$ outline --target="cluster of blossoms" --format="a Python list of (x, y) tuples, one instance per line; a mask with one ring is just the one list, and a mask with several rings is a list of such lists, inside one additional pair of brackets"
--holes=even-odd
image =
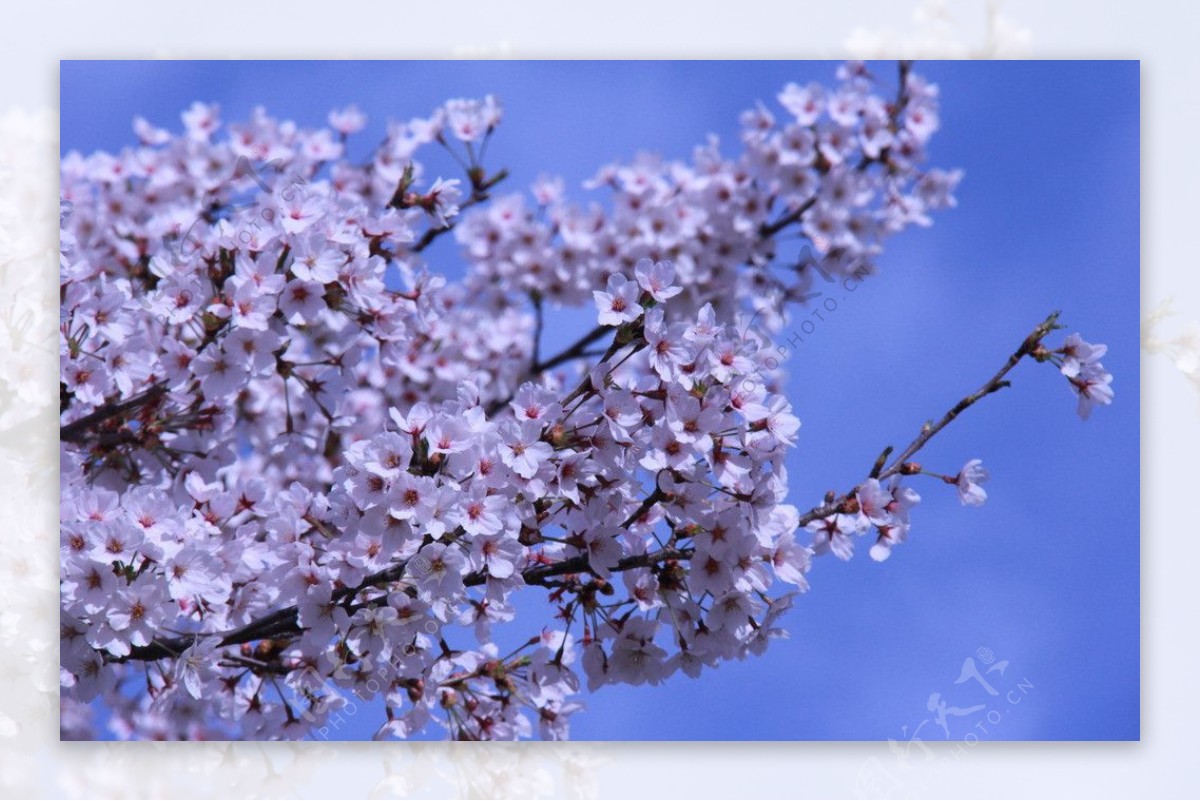
[[(490, 173), (479, 160), (502, 117), (495, 99), (450, 101), (431, 117), (393, 125), (365, 165), (346, 159), (346, 141), (367, 123), (355, 108), (332, 113), (328, 128), (308, 131), (259, 113), (222, 134), (216, 107), (197, 104), (184, 113), (181, 136), (135, 121), (140, 146), (119, 153), (64, 157), (61, 289), (62, 673), (65, 736), (88, 736), (86, 706), (100, 699), (120, 737), (176, 738), (328, 736), (365, 703), (385, 717), (377, 737), (409, 737), (436, 723), (457, 738), (565, 737), (586, 685), (655, 683), (764, 650), (818, 553), (850, 557), (851, 535), (877, 530), (877, 560), (905, 538), (916, 493), (899, 479), (922, 472), (909, 453), (848, 493), (806, 513), (789, 503), (784, 456), (800, 425), (778, 387), (775, 347), (739, 334), (729, 322), (747, 308), (778, 324), (814, 278), (810, 262), (781, 267), (780, 234), (798, 232), (839, 263), (871, 263), (885, 237), (951, 203), (958, 174), (921, 169), (923, 146), (937, 127), (936, 90), (902, 66), (899, 92), (885, 100), (862, 64), (848, 64), (836, 91), (790, 85), (779, 96), (782, 124), (763, 105), (743, 116), (741, 154), (725, 160), (711, 141), (689, 166), (646, 159), (604, 169), (596, 182), (615, 191), (611, 210), (567, 206), (560, 182), (541, 180), (533, 187), (537, 213), (519, 197), (491, 198), (505, 172)], [(595, 307), (598, 326), (553, 357), (540, 356), (543, 304)], [(461, 283), (429, 271), (425, 251), (452, 230), (470, 265)], [(1055, 357), (1074, 384), (1099, 399), (1094, 350), (1072, 341)], [(426, 145), (461, 153), (466, 180), (427, 179), (414, 155)], [(982, 503), (985, 474), (976, 460), (951, 477), (964, 503)], [(516, 599), (539, 593), (547, 614), (529, 626)]]
[[(910, 225), (930, 225), (930, 212), (954, 205), (953, 192), (963, 173), (922, 168), (926, 145), (938, 126), (937, 88), (903, 68), (901, 92), (889, 99), (877, 93), (880, 87), (862, 64), (854, 63), (839, 69), (840, 86), (835, 90), (790, 84), (779, 93), (777, 113), (761, 103), (741, 116), (741, 148), (735, 157), (722, 156), (716, 136), (695, 150), (691, 164), (648, 156), (602, 168), (588, 186), (611, 190), (611, 207), (570, 205), (565, 199), (561, 181), (543, 178), (534, 187), (532, 205), (519, 194), (497, 199), (487, 212), (472, 216), (455, 230), (471, 268), (468, 283), (476, 292), (494, 295), (497, 306), (525, 302), (524, 293), (567, 304), (584, 301), (615, 274), (629, 276), (639, 260), (672, 261), (683, 291), (671, 306), (672, 313), (689, 316), (710, 302), (721, 321), (729, 322), (748, 308), (771, 330), (781, 324), (787, 303), (807, 299), (818, 270), (860, 275), (871, 272), (885, 239)], [(794, 257), (778, 235), (784, 230), (814, 244), (824, 264)]]
[(1111, 384), (1113, 377), (1103, 366), (1099, 360), (1107, 351), (1107, 345), (1087, 343), (1076, 333), (1067, 337), (1062, 347), (1048, 354), (1034, 353), (1035, 358), (1045, 358), (1056, 363), (1078, 397), (1078, 415), (1086, 421), (1095, 405), (1110, 405), (1114, 396)]

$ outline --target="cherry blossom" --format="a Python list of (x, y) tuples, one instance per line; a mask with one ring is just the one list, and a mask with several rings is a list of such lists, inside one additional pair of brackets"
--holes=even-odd
[(1095, 405), (1110, 405), (1115, 395), (1110, 385), (1114, 377), (1098, 363), (1087, 363), (1081, 370), (1079, 374), (1070, 379), (1071, 386), (1078, 393), (1078, 414), (1083, 419), (1088, 419)]
[(599, 322), (603, 325), (618, 326), (627, 322), (632, 322), (641, 316), (643, 310), (638, 301), (639, 290), (636, 282), (627, 279), (620, 275), (611, 275), (605, 291), (595, 290), (594, 295), (596, 304), (600, 311)]
[(1043, 347), (1034, 354), (1035, 358), (1058, 365), (1063, 376), (1067, 378), (1071, 389), (1076, 393), (1078, 399), (1077, 412), (1082, 419), (1087, 420), (1095, 406), (1111, 404), (1114, 394), (1111, 384), (1113, 377), (1103, 366), (1099, 359), (1107, 353), (1107, 345), (1087, 343), (1078, 333), (1067, 337), (1062, 347), (1052, 351)]
[[(869, 555), (881, 562), (910, 537), (924, 469), (912, 459), (961, 409), (928, 426), (894, 459), (890, 448), (860, 482), (810, 508), (789, 493), (787, 457), (804, 439), (773, 340), (819, 269), (878, 269), (887, 238), (952, 206), (962, 172), (925, 167), (925, 146), (939, 125), (937, 90), (902, 64), (896, 86), (848, 64), (833, 87), (794, 84), (744, 115), (732, 148), (710, 137), (684, 162), (648, 156), (599, 167), (581, 204), (555, 176), (532, 176), (531, 197), (500, 192), (508, 173), (485, 162), (487, 142), (503, 133), (499, 99), (452, 99), (424, 117), (393, 123), (365, 163), (345, 157), (347, 143), (368, 121), (355, 106), (330, 112), (327, 128), (308, 129), (260, 110), (227, 126), (214, 105), (190, 105), (176, 133), (161, 121), (134, 120), (135, 145), (118, 152), (63, 156), (60, 350), (62, 682), (65, 727), (80, 737), (79, 704), (102, 704), (111, 734), (125, 738), (303, 738), (355, 708), (379, 715), (376, 737), (410, 737), (439, 726), (453, 739), (568, 737), (570, 718), (604, 699), (603, 686), (680, 680), (769, 649), (822, 555), (851, 559), (856, 539), (873, 537)], [(1071, 336), (1057, 351), (1044, 341), (1058, 327), (1053, 316), (1026, 337), (1017, 357), (965, 404), (996, 392), (1023, 357), (1054, 363), (1079, 396), (1080, 415), (1113, 400), (1101, 347)], [(545, 313), (571, 308), (595, 326), (550, 354)], [(982, 464), (974, 459), (955, 476), (941, 476), (971, 506), (984, 501)], [(782, 270), (781, 244), (800, 237), (826, 259)], [(431, 148), (447, 149), (464, 169), (461, 176), (430, 175), (421, 160)], [(453, 282), (439, 270), (442, 247), (458, 247), (468, 268)]]

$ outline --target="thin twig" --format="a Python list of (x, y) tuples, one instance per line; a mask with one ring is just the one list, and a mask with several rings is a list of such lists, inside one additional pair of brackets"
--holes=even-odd
[[(903, 466), (935, 436), (963, 412), (985, 397), (1011, 385), (1004, 377), (1025, 357), (1033, 354), (1040, 343), (1049, 333), (1059, 327), (1056, 322), (1060, 313), (1056, 311), (1039, 324), (1011, 355), (1002, 367), (979, 389), (963, 398), (935, 422), (927, 422), (913, 441), (886, 467), (882, 467), (877, 461), (876, 468), (871, 471), (871, 477), (884, 480), (900, 473)], [(861, 486), (860, 484), (850, 491), (801, 515), (798, 525), (803, 526), (812, 521), (830, 516), (846, 508), (845, 504), (852, 498)], [(881, 457), (883, 461), (891, 451), (890, 446)]]
[[(520, 384), (532, 379), (544, 372), (574, 359), (594, 354), (588, 351), (588, 346), (615, 330), (611, 326), (598, 325), (557, 354), (543, 362), (539, 362), (535, 359), (528, 372), (516, 383)], [(487, 406), (486, 411), (489, 417), (501, 410), (512, 400), (513, 394), (511, 393), (505, 397), (494, 400)], [(541, 337), (535, 337), (535, 342)]]
[(535, 314), (535, 329), (533, 337), (530, 373), (537, 373), (540, 362), (540, 344), (542, 336), (544, 324), (544, 314), (542, 298), (540, 293), (536, 290), (531, 290), (530, 295)]

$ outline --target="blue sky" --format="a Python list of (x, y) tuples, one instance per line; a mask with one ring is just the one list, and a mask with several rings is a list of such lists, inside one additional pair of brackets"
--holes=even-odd
[[(987, 506), (962, 509), (952, 491), (931, 481), (915, 484), (925, 500), (915, 513), (912, 537), (888, 562), (817, 560), (810, 590), (786, 619), (792, 638), (775, 643), (766, 655), (656, 687), (602, 689), (572, 725), (576, 739), (908, 739), (963, 739), (969, 730), (981, 739), (1138, 739), (1139, 727), (1139, 66), (1137, 62), (919, 62), (916, 70), (941, 85), (942, 127), (930, 146), (931, 164), (965, 169), (957, 209), (941, 213), (931, 229), (913, 229), (891, 240), (876, 275), (840, 303), (791, 355), (787, 393), (804, 425), (789, 464), (792, 502), (807, 509), (827, 490), (853, 487), (885, 444), (904, 445), (922, 425), (982, 383), (1047, 312), (1061, 308), (1068, 329), (1110, 346), (1104, 363), (1115, 376), (1116, 403), (1081, 422), (1064, 380), (1048, 365), (1024, 364), (1014, 373), (1014, 386), (974, 407), (931, 443), (920, 460), (930, 469), (953, 473), (969, 458), (982, 457), (992, 474)], [(505, 120), (489, 149), (489, 163), (511, 170), (511, 189), (523, 189), (541, 172), (562, 175), (577, 199), (587, 195), (578, 185), (601, 165), (646, 150), (685, 159), (710, 130), (734, 147), (737, 114), (760, 99), (769, 104), (786, 81), (832, 83), (835, 63), (808, 62), (62, 62), (62, 149), (90, 151), (134, 144), (130, 122), (136, 114), (178, 131), (180, 111), (196, 99), (221, 102), (225, 120), (244, 119), (255, 105), (304, 125), (320, 125), (329, 109), (356, 102), (372, 119), (353, 141), (362, 156), (381, 138), (386, 120), (424, 115), (447, 97), (496, 94), (505, 106)], [(551, 317), (543, 353), (592, 324), (591, 309)], [(926, 703), (935, 691), (949, 707), (981, 709), (938, 726)], [(430, 251), (435, 266), (461, 275), (452, 242)], [(973, 658), (994, 696), (972, 679), (956, 685), (966, 659)], [(378, 720), (362, 713), (344, 729), (348, 737), (366, 736)], [(430, 171), (451, 175), (452, 166), (429, 158)], [(874, 71), (892, 81), (894, 64), (873, 64)], [(985, 673), (987, 654), (1005, 670)]]

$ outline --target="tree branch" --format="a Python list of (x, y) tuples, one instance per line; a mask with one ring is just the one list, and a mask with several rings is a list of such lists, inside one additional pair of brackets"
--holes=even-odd
[[(985, 397), (1011, 385), (1005, 377), (1024, 357), (1032, 355), (1046, 336), (1058, 327), (1057, 322), (1059, 311), (1051, 314), (1034, 329), (995, 374), (976, 391), (964, 397), (935, 422), (927, 422), (913, 441), (887, 466), (883, 466), (892, 450), (890, 446), (883, 452), (870, 473), (870, 477), (884, 480), (900, 473), (904, 465), (926, 445), (930, 440), (963, 412)], [(861, 487), (861, 483), (850, 491), (834, 498), (823, 505), (815, 507), (802, 515), (799, 521), (800, 526), (845, 510), (847, 503)]]
[(759, 234), (761, 239), (767, 239), (777, 234), (790, 225), (800, 220), (803, 216), (817, 202), (817, 197), (814, 195), (794, 210), (778, 219), (773, 223), (760, 225)]
[[(587, 556), (581, 555), (563, 561), (526, 570), (521, 573), (527, 584), (538, 584), (551, 577), (577, 573), (591, 572)], [(611, 572), (622, 572), (637, 568), (648, 567), (665, 561), (689, 559), (693, 553), (692, 549), (664, 548), (657, 551), (628, 557), (620, 560)]]
[(530, 297), (534, 308), (535, 316), (535, 328), (532, 345), (532, 352), (530, 372), (537, 372), (540, 362), (540, 341), (542, 337), (544, 325), (544, 312), (541, 294), (535, 289), (530, 292)]
[(106, 405), (72, 422), (60, 427), (60, 440), (66, 442), (79, 443), (91, 429), (109, 420), (123, 415), (150, 403), (162, 396), (166, 391), (165, 384), (156, 384), (139, 395), (124, 401)]
[[(1005, 377), (1025, 357), (1033, 354), (1047, 335), (1057, 328), (1059, 312), (1055, 312), (1034, 328), (996, 373), (978, 389), (960, 400), (937, 421), (926, 423), (913, 441), (887, 466), (882, 466), (893, 449), (885, 449), (870, 472), (871, 476), (883, 481), (901, 472), (904, 465), (935, 436), (963, 412), (989, 395), (1011, 384)], [(303, 631), (298, 622), (298, 608), (293, 605), (275, 612), (232, 631), (205, 636), (220, 636), (220, 646), (231, 646), (274, 637), (295, 635)], [(591, 571), (587, 555), (582, 554), (551, 564), (540, 564), (528, 567), (521, 574), (526, 584), (540, 584), (553, 577)], [(133, 648), (129, 655), (112, 661), (148, 661), (177, 656), (192, 644), (199, 635), (185, 635), (169, 640), (156, 640), (149, 645)], [(356, 587), (341, 587), (332, 594), (335, 601), (345, 600), (370, 587), (394, 582), (403, 577), (412, 559), (388, 567), (369, 576)], [(683, 560), (691, 557), (692, 550), (669, 547), (650, 553), (627, 557), (619, 561), (612, 572), (621, 572), (673, 560)], [(845, 510), (848, 503), (861, 485), (801, 515), (798, 526)], [(630, 525), (665, 496), (657, 487), (624, 522), (624, 528)], [(479, 586), (487, 581), (487, 573), (480, 571), (464, 577), (464, 586)], [(597, 338), (592, 331), (579, 342)]]
[(612, 331), (610, 327), (598, 325), (559, 353), (545, 361), (536, 362), (530, 371), (531, 375), (543, 372), (585, 354), (589, 346)]
[[(169, 640), (156, 639), (148, 645), (133, 648), (128, 656), (109, 660), (113, 662), (149, 661), (178, 656), (200, 637), (220, 637), (220, 647), (234, 646), (255, 641), (299, 634), (304, 630), (298, 623), (298, 607), (292, 604), (236, 629), (221, 633), (183, 635)], [(587, 554), (582, 554), (553, 564), (538, 564), (525, 568), (521, 574), (526, 584), (540, 584), (550, 577), (591, 571)], [(343, 601), (368, 588), (395, 582), (404, 576), (414, 557), (395, 564), (368, 576), (356, 587), (341, 587), (333, 592), (332, 601)], [(628, 557), (620, 561), (612, 572), (620, 572), (674, 559), (690, 558), (691, 549), (666, 548), (656, 552)], [(629, 526), (665, 496), (656, 488), (629, 517), (622, 526)], [(488, 577), (486, 571), (476, 571), (464, 577), (464, 587), (484, 585)]]

